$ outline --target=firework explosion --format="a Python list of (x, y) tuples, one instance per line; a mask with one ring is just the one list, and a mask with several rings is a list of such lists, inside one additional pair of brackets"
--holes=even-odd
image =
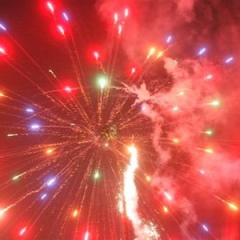
[(224, 4), (217, 0), (210, 4), (197, 1), (120, 1), (105, 0), (88, 3), (77, 3), (53, 1), (37, 1), (38, 5), (23, 3), (13, 7), (10, 3), (1, 3), (0, 36), (0, 105), (1, 109), (0, 192), (0, 239), (104, 239), (108, 240), (121, 239), (155, 240), (160, 239), (222, 239), (239, 240), (239, 173), (240, 167), (238, 147), (239, 99), (238, 67), (240, 20), (236, 10), (240, 8), (239, 3)]

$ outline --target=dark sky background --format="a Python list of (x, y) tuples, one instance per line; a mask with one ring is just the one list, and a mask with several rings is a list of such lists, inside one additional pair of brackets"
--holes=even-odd
[[(215, 83), (215, 89), (220, 92), (224, 100), (224, 110), (216, 126), (218, 132), (214, 139), (225, 152), (219, 158), (219, 162), (210, 166), (215, 170), (209, 180), (201, 184), (189, 173), (182, 173), (184, 165), (167, 166), (167, 170), (160, 170), (169, 177), (168, 170), (173, 172), (176, 183), (183, 184), (181, 193), (192, 199), (192, 204), (199, 219), (190, 225), (188, 235), (184, 234), (180, 229), (182, 219), (187, 215), (180, 207), (167, 216), (162, 213), (163, 199), (160, 193), (161, 181), (158, 182), (159, 172), (154, 174), (154, 168), (160, 165), (154, 159), (162, 159), (152, 150), (151, 135), (154, 127), (149, 126), (149, 121), (144, 118), (132, 127), (121, 132), (122, 142), (139, 135), (139, 144), (144, 150), (142, 155), (143, 161), (136, 180), (140, 194), (139, 208), (142, 215), (156, 224), (162, 239), (183, 240), (189, 239), (193, 240), (206, 239), (236, 240), (240, 238), (240, 213), (232, 212), (220, 201), (215, 197), (219, 193), (228, 199), (240, 204), (239, 171), (240, 118), (239, 111), (240, 23), (240, 2), (236, 0), (189, 0), (169, 1), (157, 0), (121, 1), (101, 0), (83, 0), (55, 1), (59, 11), (66, 10), (70, 17), (69, 25), (77, 48), (72, 47), (70, 37), (65, 41), (56, 30), (56, 23), (64, 22), (57, 13), (54, 18), (46, 9), (43, 0), (0, 0), (0, 20), (8, 29), (8, 33), (0, 32), (0, 44), (7, 47), (10, 56), (8, 60), (0, 59), (0, 90), (9, 94), (16, 100), (1, 103), (0, 136), (0, 209), (17, 201), (41, 185), (54, 172), (60, 176), (56, 194), (52, 191), (51, 200), (45, 204), (38, 200), (40, 194), (30, 196), (17, 204), (0, 221), (0, 240), (21, 239), (83, 239), (88, 224), (91, 240), (96, 239), (134, 239), (132, 226), (125, 216), (120, 215), (115, 207), (116, 193), (121, 187), (121, 180), (118, 180), (126, 166), (126, 152), (122, 154), (124, 160), (112, 162), (116, 154), (106, 150), (98, 150), (79, 155), (83, 158), (90, 159), (88, 163), (77, 164), (77, 151), (70, 152), (70, 147), (60, 149), (58, 157), (52, 157), (48, 164), (38, 163), (46, 159), (41, 152), (49, 143), (65, 141), (70, 132), (60, 132), (63, 136), (57, 135), (57, 130), (51, 130), (56, 136), (35, 133), (28, 137), (22, 136), (16, 139), (7, 139), (5, 135), (11, 132), (26, 133), (28, 129), (23, 127), (30, 123), (33, 118), (26, 116), (22, 109), (34, 103), (41, 105), (41, 122), (52, 123), (42, 113), (44, 109), (50, 109), (57, 115), (63, 115), (64, 111), (52, 107), (51, 102), (41, 96), (40, 92), (32, 82), (45, 91), (60, 89), (62, 83), (76, 84), (76, 78), (69, 53), (69, 45), (71, 53), (78, 52), (82, 70), (81, 81), (85, 82), (91, 96), (95, 101), (94, 77), (99, 72), (92, 57), (92, 51), (97, 47), (103, 54), (103, 64), (109, 66), (114, 61), (116, 67), (113, 71), (117, 80), (125, 79), (130, 65), (142, 66), (150, 46), (165, 46), (166, 36), (173, 34), (173, 45), (167, 53), (176, 60), (192, 59), (197, 61), (197, 51), (203, 46), (208, 47), (206, 62), (221, 75)], [(127, 5), (131, 8), (131, 17), (124, 27), (124, 33), (120, 41), (117, 37), (113, 37), (113, 12), (124, 9)], [(168, 77), (162, 61), (143, 75), (149, 87), (155, 84), (153, 80)], [(85, 176), (98, 167), (105, 172), (106, 177), (96, 188), (92, 180), (86, 180)], [(8, 180), (15, 174), (35, 168), (35, 171), (15, 184)], [(151, 188), (143, 180), (146, 169), (157, 177)], [(82, 208), (81, 216), (76, 222), (68, 219), (76, 205)], [(189, 155), (180, 149), (172, 154), (178, 159), (188, 160)], [(224, 66), (224, 60), (228, 56), (234, 56), (234, 66)], [(206, 222), (210, 225), (211, 233), (205, 233), (200, 225)], [(54, 82), (47, 69), (52, 69), (60, 82)], [(26, 236), (20, 237), (18, 231), (28, 225)], [(117, 45), (118, 53), (115, 59), (110, 52)], [(121, 117), (128, 118), (127, 111), (123, 107)], [(60, 173), (71, 162), (70, 170)], [(63, 95), (59, 94), (53, 96), (62, 100)], [(140, 122), (146, 122), (145, 126), (141, 130)], [(63, 101), (71, 109), (75, 106)], [(116, 151), (123, 151), (116, 143)], [(130, 99), (126, 109), (134, 102)], [(35, 60), (35, 65), (26, 55)], [(81, 95), (79, 102), (84, 101)], [(85, 192), (85, 185), (89, 187)], [(75, 159), (68, 162), (69, 158)], [(81, 170), (75, 171), (80, 166)]]

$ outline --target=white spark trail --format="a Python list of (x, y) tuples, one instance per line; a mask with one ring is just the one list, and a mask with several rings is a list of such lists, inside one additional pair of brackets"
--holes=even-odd
[(124, 194), (126, 213), (127, 216), (132, 223), (132, 224), (134, 231), (136, 237), (135, 240), (149, 240), (160, 239), (155, 227), (153, 223), (145, 224), (141, 219), (139, 215), (137, 210), (138, 206), (138, 194), (134, 179), (135, 177), (135, 173), (138, 167), (138, 158), (137, 149), (132, 145), (133, 146), (129, 147), (129, 152), (131, 153), (130, 162), (130, 163), (124, 174)]

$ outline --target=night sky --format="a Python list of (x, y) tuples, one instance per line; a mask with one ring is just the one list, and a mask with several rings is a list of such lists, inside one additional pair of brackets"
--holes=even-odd
[(21, 239), (126, 240), (215, 240), (240, 240), (240, 217), (239, 213), (240, 199), (240, 117), (239, 113), (240, 75), (240, 2), (236, 0), (178, 0), (138, 0), (95, 0), (81, 1), (74, 0), (33, 1), (0, 0), (0, 236), (1, 240)]

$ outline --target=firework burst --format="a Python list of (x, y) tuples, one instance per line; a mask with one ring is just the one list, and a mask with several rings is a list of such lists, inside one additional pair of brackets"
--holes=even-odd
[[(151, 20), (149, 6), (129, 1), (128, 5), (106, 1), (97, 4), (98, 11), (91, 9), (91, 4), (81, 7), (80, 13), (74, 10), (74, 5), (68, 4), (69, 12), (57, 1), (39, 1), (44, 16), (34, 16), (34, 30), (31, 24), (21, 28), (21, 34), (16, 34), (6, 22), (0, 22), (0, 65), (4, 78), (0, 86), (1, 126), (1, 138), (2, 148), (0, 154), (1, 167), (0, 186), (0, 226), (2, 239), (104, 239), (108, 240), (123, 239), (155, 240), (160, 239), (198, 239), (202, 238), (217, 239), (224, 234), (225, 220), (216, 222), (216, 212), (228, 210), (233, 218), (231, 228), (233, 238), (237, 239), (238, 233), (234, 218), (239, 215), (237, 186), (239, 186), (239, 163), (236, 152), (233, 153), (224, 138), (226, 123), (222, 120), (229, 114), (228, 107), (233, 98), (226, 98), (230, 90), (224, 88), (224, 79), (234, 75), (235, 58), (230, 54), (222, 56), (222, 62), (208, 55), (209, 47), (197, 43), (191, 50), (184, 51), (189, 39), (181, 39), (178, 44), (177, 37), (168, 34), (165, 28), (161, 29), (161, 40), (157, 39), (154, 30), (146, 30), (148, 22), (143, 23), (143, 19)], [(176, 8), (186, 22), (190, 21), (194, 4), (179, 3)], [(30, 32), (34, 33), (29, 40), (20, 36)], [(141, 31), (149, 34), (140, 39), (135, 38)], [(38, 17), (43, 19), (44, 24), (39, 24)], [(90, 16), (95, 13), (97, 21)], [(157, 6), (153, 13), (160, 11)], [(229, 146), (233, 146), (234, 142), (230, 141)], [(162, 25), (155, 21), (156, 26)]]

